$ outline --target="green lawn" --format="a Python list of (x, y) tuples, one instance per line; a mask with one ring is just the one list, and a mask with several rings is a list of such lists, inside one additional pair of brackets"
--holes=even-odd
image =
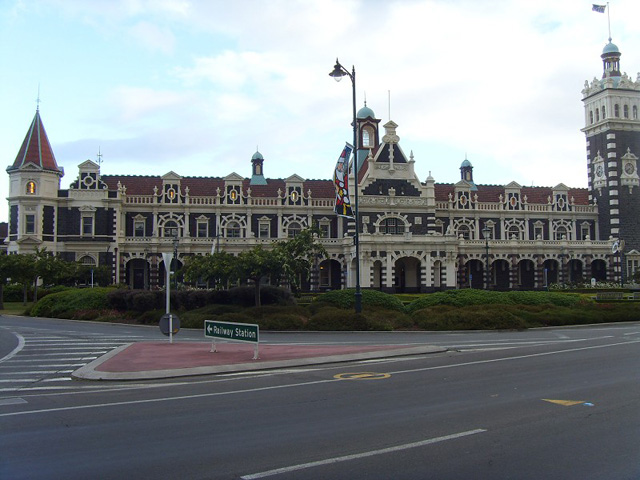
[(29, 302), (25, 305), (21, 302), (10, 302), (4, 301), (4, 309), (0, 309), (0, 314), (19, 315), (23, 315), (25, 311), (33, 305), (33, 302)]

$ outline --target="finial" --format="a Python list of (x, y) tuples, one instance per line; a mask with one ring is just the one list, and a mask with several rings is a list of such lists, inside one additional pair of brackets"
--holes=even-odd
[(101, 166), (102, 162), (102, 156), (100, 148), (100, 145), (99, 148), (97, 155), (97, 161), (99, 166)]
[(41, 101), (40, 98), (40, 82), (38, 85), (38, 90), (37, 101), (36, 99), (37, 106), (36, 111), (39, 112), (39, 106)]

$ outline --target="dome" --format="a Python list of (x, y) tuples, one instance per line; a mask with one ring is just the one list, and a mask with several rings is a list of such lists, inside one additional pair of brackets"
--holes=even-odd
[(472, 166), (471, 162), (467, 159), (465, 159), (461, 164), (460, 168), (471, 167), (473, 167)]
[(617, 46), (609, 41), (609, 43), (605, 46), (603, 50), (602, 55), (612, 54), (613, 53), (620, 54), (620, 52)]
[(374, 118), (375, 118), (375, 114), (374, 114), (373, 110), (366, 106), (366, 103), (365, 106), (358, 111), (357, 114), (357, 118), (360, 119), (364, 119), (369, 117)]
[(264, 158), (260, 152), (258, 151), (256, 151), (252, 157), (252, 160), (264, 160)]

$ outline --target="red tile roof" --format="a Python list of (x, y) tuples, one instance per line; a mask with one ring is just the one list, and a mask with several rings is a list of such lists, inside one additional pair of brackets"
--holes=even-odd
[[(119, 182), (125, 188), (128, 195), (153, 195), (155, 185), (160, 193), (163, 181), (161, 176), (115, 175), (102, 175), (101, 180), (108, 185), (109, 190), (116, 190)], [(224, 179), (219, 177), (182, 177), (180, 181), (182, 192), (188, 187), (190, 196), (215, 196), (219, 187), (222, 194), (224, 190)], [(267, 179), (267, 185), (250, 185), (250, 179), (245, 178), (242, 182), (244, 193), (250, 188), (252, 197), (276, 197), (279, 189), (285, 195), (286, 183), (284, 179)], [(310, 189), (312, 198), (335, 198), (335, 191), (332, 180), (307, 180), (302, 183), (305, 196)]]
[[(548, 203), (548, 198), (553, 196), (553, 187), (522, 187), (520, 190), (524, 199), (525, 195), (528, 203), (537, 204), (544, 204)], [(479, 202), (499, 202), (501, 193), (505, 199), (505, 187), (501, 185), (476, 185), (478, 190), (471, 193), (472, 197), (477, 193)], [(575, 205), (589, 205), (588, 192), (586, 188), (570, 188), (568, 191), (568, 199), (573, 198)], [(435, 184), (435, 191), (436, 201), (448, 201), (448, 193), (455, 194), (455, 184)]]
[(28, 164), (32, 164), (45, 170), (63, 173), (63, 170), (58, 167), (49, 141), (47, 135), (40, 117), (39, 110), (36, 110), (36, 113), (27, 133), (17, 156), (12, 166), (7, 168), (8, 171), (19, 169)]

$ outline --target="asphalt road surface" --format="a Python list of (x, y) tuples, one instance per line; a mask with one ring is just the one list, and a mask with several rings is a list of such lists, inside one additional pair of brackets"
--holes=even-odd
[[(448, 353), (253, 373), (126, 383), (44, 380), (65, 377), (60, 373), (37, 373), (66, 370), (122, 343), (163, 338), (154, 328), (0, 316), (0, 446), (0, 479), (176, 479), (533, 479), (639, 479), (640, 470), (640, 323), (518, 332), (286, 334), (262, 334), (264, 343), (416, 343), (448, 346)], [(203, 340), (201, 332), (180, 331), (177, 341)]]

